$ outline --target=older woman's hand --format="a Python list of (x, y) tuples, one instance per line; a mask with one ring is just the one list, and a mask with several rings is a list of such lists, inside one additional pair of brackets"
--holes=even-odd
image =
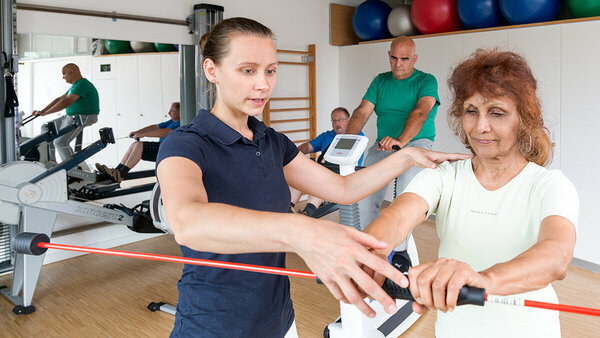
[(438, 309), (444, 312), (451, 311), (456, 307), (458, 295), (461, 287), (465, 285), (484, 288), (489, 284), (489, 280), (481, 274), (475, 271), (466, 263), (451, 259), (441, 258), (440, 259), (432, 261), (410, 268), (408, 275), (410, 284), (409, 288), (416, 302), (413, 305), (413, 310), (418, 313), (424, 313), (425, 307)]

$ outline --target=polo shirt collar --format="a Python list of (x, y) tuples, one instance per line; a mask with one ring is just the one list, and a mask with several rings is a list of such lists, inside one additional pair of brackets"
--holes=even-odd
[[(226, 145), (230, 145), (242, 138), (241, 134), (229, 126), (212, 114), (207, 110), (201, 109), (191, 123), (198, 129), (213, 137), (220, 142)], [(254, 134), (255, 141), (263, 137), (267, 128), (266, 125), (254, 117), (250, 116), (248, 119), (248, 126)]]

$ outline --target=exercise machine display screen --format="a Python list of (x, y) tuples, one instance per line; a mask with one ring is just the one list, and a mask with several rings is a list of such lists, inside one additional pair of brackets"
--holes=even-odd
[(352, 149), (357, 140), (358, 139), (340, 138), (335, 147), (335, 149), (344, 149), (342, 150)]

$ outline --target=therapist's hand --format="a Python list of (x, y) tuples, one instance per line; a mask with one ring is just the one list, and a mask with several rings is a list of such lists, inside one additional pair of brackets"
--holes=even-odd
[(394, 301), (380, 286), (376, 281), (363, 270), (365, 266), (378, 274), (388, 278), (400, 285), (405, 287), (409, 284), (407, 278), (383, 258), (369, 250), (384, 249), (389, 245), (372, 236), (347, 226), (328, 221), (312, 219), (305, 230), (302, 225), (294, 235), (294, 249), (305, 261), (309, 267), (321, 280), (325, 284), (336, 299), (355, 305), (361, 312), (370, 317), (375, 317), (375, 312), (364, 300), (363, 290), (370, 298), (377, 300), (384, 308), (386, 312), (393, 314), (397, 309)]
[(436, 168), (438, 164), (440, 164), (446, 161), (454, 161), (467, 159), (473, 157), (473, 154), (447, 153), (439, 152), (416, 147), (406, 147), (397, 152), (400, 154), (406, 154), (410, 156), (414, 162), (414, 165), (419, 167), (426, 168)]

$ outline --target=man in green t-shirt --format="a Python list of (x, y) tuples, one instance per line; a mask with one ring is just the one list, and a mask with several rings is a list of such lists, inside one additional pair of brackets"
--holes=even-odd
[[(415, 43), (409, 37), (401, 36), (392, 41), (388, 54), (391, 71), (379, 74), (371, 83), (359, 106), (353, 113), (348, 126), (347, 133), (356, 134), (361, 131), (374, 111), (377, 116), (377, 139), (373, 146), (369, 149), (364, 162), (365, 167), (374, 164), (393, 153), (393, 146), (403, 147), (417, 147), (432, 149), (435, 133), (435, 126), (434, 121), (439, 103), (437, 81), (434, 76), (414, 68), (418, 58), (415, 52)], [(378, 216), (379, 210), (388, 187), (384, 188), (359, 203), (361, 226), (365, 227)], [(394, 198), (400, 194), (421, 168), (413, 167), (396, 178), (396, 189)], [(402, 251), (406, 246), (406, 242), (397, 249)]]
[[(97, 90), (91, 82), (82, 77), (79, 67), (73, 63), (69, 63), (62, 68), (63, 79), (72, 86), (65, 94), (55, 99), (42, 110), (35, 110), (31, 113), (36, 116), (45, 116), (66, 109), (66, 115), (55, 120), (58, 128), (61, 129), (73, 123), (73, 116), (80, 115), (83, 124), (71, 132), (55, 139), (49, 146), (49, 156), (53, 161), (55, 157), (54, 151), (56, 147), (61, 159), (65, 161), (71, 158), (74, 153), (69, 144), (84, 128), (97, 122), (99, 111), (99, 99)], [(42, 132), (46, 131), (46, 126), (42, 126)]]

